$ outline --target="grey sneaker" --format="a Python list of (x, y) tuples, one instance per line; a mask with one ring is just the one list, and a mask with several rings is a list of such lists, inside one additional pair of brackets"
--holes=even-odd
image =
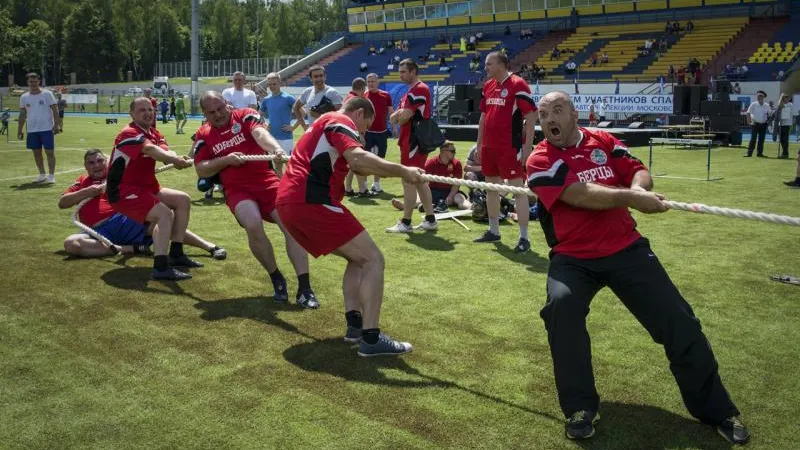
[(297, 305), (307, 309), (319, 309), (320, 305), (313, 291), (307, 290), (308, 291), (298, 292), (296, 298), (296, 303)]
[(344, 341), (348, 343), (357, 343), (361, 342), (362, 334), (362, 329), (349, 326), (347, 326), (346, 333), (344, 337)]
[(382, 355), (393, 356), (404, 354), (412, 351), (412, 346), (410, 343), (397, 341), (382, 333), (380, 333), (378, 342), (374, 344), (368, 344), (362, 338), (358, 352), (359, 356), (365, 357), (382, 356)]
[(733, 416), (726, 419), (717, 426), (716, 429), (721, 436), (731, 443), (737, 445), (743, 445), (749, 442), (750, 438), (750, 432), (741, 420), (739, 416)]
[(599, 413), (591, 411), (582, 410), (574, 413), (567, 421), (565, 427), (565, 433), (567, 438), (575, 440), (579, 440), (591, 438), (595, 433), (595, 424), (599, 421), (600, 417)]

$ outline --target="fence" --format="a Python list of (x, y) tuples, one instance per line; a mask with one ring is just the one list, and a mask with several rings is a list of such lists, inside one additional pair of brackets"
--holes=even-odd
[[(286, 55), (273, 57), (241, 59), (211, 60), (200, 60), (198, 77), (226, 77), (237, 71), (241, 71), (248, 75), (263, 76), (271, 72), (278, 72), (304, 57), (304, 55)], [(187, 61), (156, 64), (154, 70), (155, 76), (182, 77), (191, 77), (191, 62)]]

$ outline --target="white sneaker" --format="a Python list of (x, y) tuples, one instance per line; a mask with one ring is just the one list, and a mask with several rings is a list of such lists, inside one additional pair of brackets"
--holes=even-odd
[(39, 174), (35, 180), (34, 179), (33, 183), (41, 183), (47, 180), (47, 176), (44, 174)]
[(55, 183), (55, 176), (51, 174), (47, 176), (47, 182), (48, 184), (52, 184)]
[(388, 228), (384, 229), (388, 233), (411, 233), (414, 229), (409, 225), (404, 224), (401, 220), (395, 226)]
[(382, 192), (382, 189), (379, 183), (376, 182), (372, 184), (371, 189), (372, 192), (378, 193)]
[(426, 221), (428, 220), (423, 220), (416, 228), (425, 230), (426, 231), (434, 231), (438, 229), (438, 221), (430, 222)]

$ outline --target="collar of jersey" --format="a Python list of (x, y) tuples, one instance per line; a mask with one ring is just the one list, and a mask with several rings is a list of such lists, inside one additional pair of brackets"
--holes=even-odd
[(579, 128), (578, 130), (581, 136), (581, 137), (577, 143), (573, 146), (564, 148), (553, 145), (557, 148), (560, 150), (564, 151), (570, 148), (579, 148), (585, 137), (585, 135), (581, 129)]

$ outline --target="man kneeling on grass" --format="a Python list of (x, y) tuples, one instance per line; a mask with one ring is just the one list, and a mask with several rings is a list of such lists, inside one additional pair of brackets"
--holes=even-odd
[[(84, 163), (87, 173), (81, 176), (62, 194), (58, 204), (61, 209), (73, 207), (85, 199), (90, 199), (79, 211), (79, 222), (91, 227), (101, 235), (107, 238), (115, 244), (113, 249), (83, 233), (70, 235), (64, 240), (64, 248), (70, 255), (82, 257), (99, 257), (112, 255), (116, 251), (125, 254), (152, 254), (149, 247), (152, 243), (151, 230), (148, 226), (133, 221), (121, 214), (115, 213), (106, 196), (105, 185), (107, 175), (108, 161), (100, 149), (88, 149), (84, 156)], [(184, 243), (208, 251), (214, 259), (223, 260), (227, 255), (225, 249), (204, 240), (187, 229)]]

